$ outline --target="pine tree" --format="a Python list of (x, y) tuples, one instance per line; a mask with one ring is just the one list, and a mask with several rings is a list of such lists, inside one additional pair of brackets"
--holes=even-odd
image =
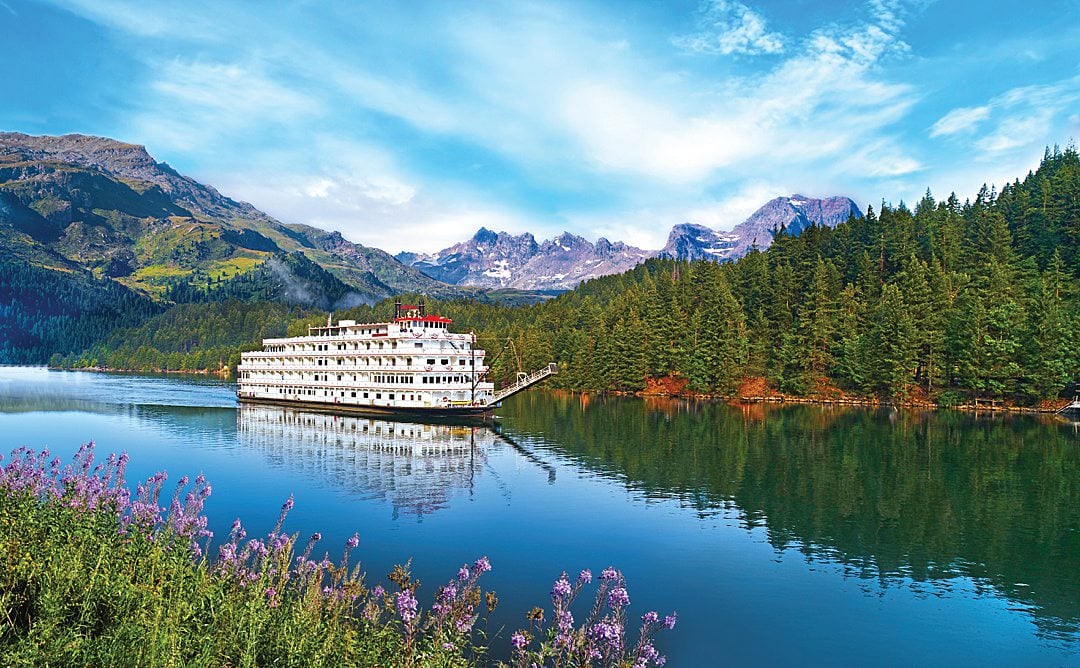
[(1057, 397), (1070, 380), (1070, 334), (1067, 317), (1063, 304), (1062, 291), (1068, 279), (1060, 253), (1055, 251), (1046, 270), (1040, 278), (1038, 290), (1029, 313), (1025, 365), (1026, 375), (1025, 390), (1036, 400)]
[(916, 356), (915, 326), (906, 305), (900, 288), (893, 284), (887, 284), (883, 287), (881, 297), (872, 314), (866, 354), (869, 365), (869, 382), (876, 390), (888, 396), (905, 397), (909, 384), (913, 381)]

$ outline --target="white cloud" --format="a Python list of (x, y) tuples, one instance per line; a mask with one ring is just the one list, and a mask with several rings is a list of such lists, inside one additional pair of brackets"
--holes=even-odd
[(141, 2), (133, 5), (129, 0), (47, 0), (74, 13), (117, 30), (142, 37), (161, 38), (182, 35), (187, 39), (207, 40), (220, 38), (239, 18), (225, 3), (187, 2), (183, 3), (163, 2)]
[(1004, 153), (1029, 154), (1042, 148), (1041, 144), (1046, 143), (1048, 129), (1055, 127), (1068, 127), (1070, 114), (1080, 102), (1080, 76), (1072, 76), (1053, 83), (1013, 88), (991, 99), (985, 105), (954, 109), (937, 121), (931, 129), (930, 137), (966, 134), (979, 128), (985, 128), (984, 132), (975, 142), (978, 160), (984, 162), (999, 161)]
[(136, 98), (134, 115), (130, 122), (140, 140), (161, 149), (173, 149), (195, 153), (220, 151), (219, 140), (226, 139), (234, 140), (239, 135), (267, 132), (268, 127), (292, 125), (319, 115), (321, 108), (319, 101), (282, 83), (258, 63), (221, 63), (175, 59), (155, 65), (155, 75), (146, 94)]
[(743, 221), (768, 201), (780, 196), (792, 195), (796, 189), (789, 188), (784, 185), (763, 181), (752, 181), (739, 186), (734, 193), (721, 199), (692, 208), (686, 213), (685, 221), (704, 225), (720, 231), (728, 231)]
[(722, 55), (740, 54), (745, 55), (778, 54), (784, 51), (784, 38), (780, 33), (767, 31), (765, 18), (743, 3), (730, 0), (705, 0), (699, 10), (698, 31), (692, 34), (678, 37), (672, 41), (675, 45), (689, 52)]
[(1029, 147), (1034, 143), (1041, 141), (1049, 124), (1050, 119), (1054, 114), (1053, 110), (1045, 109), (1030, 112), (1030, 115), (1017, 116), (1006, 118), (999, 123), (996, 129), (976, 142), (976, 146), (982, 153), (982, 158), (988, 159), (995, 155), (1023, 147)]
[(977, 107), (966, 107), (953, 109), (935, 123), (931, 128), (930, 137), (946, 136), (975, 129), (979, 123), (987, 119), (990, 115), (990, 106), (979, 106)]
[(310, 137), (309, 152), (318, 158), (306, 162), (291, 160), (289, 153), (270, 152), (254, 156), (247, 169), (222, 176), (214, 182), (224, 194), (253, 204), (285, 223), (302, 223), (340, 232), (349, 240), (394, 252), (401, 250), (432, 252), (456, 243), (480, 227), (518, 232), (536, 229), (536, 221), (522, 218), (519, 214), (479, 200), (472, 193), (459, 191), (450, 192), (422, 187), (397, 164), (395, 158), (380, 147), (343, 139), (327, 134)]
[[(920, 98), (916, 87), (884, 77), (881, 63), (909, 50), (899, 34), (904, 22), (898, 3), (872, 0), (861, 21), (815, 27), (803, 37), (785, 37), (770, 29), (763, 15), (738, 2), (718, 0), (705, 6), (713, 53), (779, 55), (754, 74), (729, 73), (725, 78), (683, 67), (685, 54), (649, 53), (615, 22), (557, 5), (508, 4), (496, 13), (482, 6), (455, 6), (452, 22), (422, 6), (414, 23), (342, 25), (357, 33), (344, 43), (312, 38), (279, 22), (281, 8), (220, 22), (208, 35), (199, 32), (214, 10), (196, 7), (185, 25), (179, 12), (166, 5), (135, 9), (117, 1), (80, 2), (80, 11), (134, 35), (180, 44), (217, 39), (221, 48), (193, 50), (194, 56), (157, 62), (150, 42), (133, 40), (138, 57), (154, 66), (155, 81), (136, 96), (134, 136), (153, 150), (171, 149), (203, 164), (196, 176), (289, 222), (303, 222), (338, 229), (359, 243), (435, 251), (462, 239), (480, 226), (546, 235), (566, 227), (649, 248), (662, 246), (671, 223), (693, 221), (728, 230), (769, 198), (790, 192), (772, 186), (787, 183), (811, 196), (833, 191), (804, 187), (808, 173), (824, 188), (851, 180), (900, 177), (923, 168), (894, 127)], [(563, 190), (583, 200), (595, 189), (614, 202), (604, 213), (579, 214), (570, 206), (544, 218), (485, 183), (468, 184), (464, 154), (471, 151), (520, 171), (533, 189)], [(444, 163), (434, 167), (420, 151), (431, 145)], [(318, 127), (337, 139), (311, 140)], [(247, 43), (251, 33), (259, 34), (257, 47)]]
[(907, 156), (900, 141), (888, 138), (888, 127), (903, 118), (917, 98), (913, 87), (880, 80), (876, 66), (883, 58), (905, 52), (908, 46), (894, 34), (901, 24), (896, 14), (878, 10), (883, 3), (874, 3), (874, 21), (845, 27), (833, 26), (812, 31), (799, 51), (763, 75), (728, 79), (715, 90), (704, 92), (685, 102), (642, 85), (632, 88), (617, 81), (579, 80), (563, 89), (558, 107), (562, 122), (582, 146), (585, 157), (600, 171), (631, 173), (679, 184), (699, 183), (750, 165), (757, 174), (773, 168), (789, 171), (816, 164), (832, 170), (850, 163), (849, 154), (871, 146), (887, 149), (892, 161), (888, 173), (907, 173), (921, 168), (917, 160)]

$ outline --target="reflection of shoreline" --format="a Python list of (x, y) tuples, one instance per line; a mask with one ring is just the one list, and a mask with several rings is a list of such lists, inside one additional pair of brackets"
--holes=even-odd
[(486, 427), (412, 423), (305, 411), (282, 407), (244, 404), (237, 409), (237, 431), (240, 444), (260, 451), (275, 463), (297, 470), (349, 491), (373, 498), (385, 498), (393, 505), (395, 517), (401, 512), (421, 516), (446, 507), (456, 491), (471, 489), (474, 477), (483, 469), (488, 448), (494, 443), (495, 433)]

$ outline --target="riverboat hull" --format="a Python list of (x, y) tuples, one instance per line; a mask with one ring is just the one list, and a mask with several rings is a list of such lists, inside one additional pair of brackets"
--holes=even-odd
[(494, 409), (501, 404), (485, 406), (410, 407), (402, 407), (332, 404), (321, 402), (309, 402), (297, 400), (282, 400), (267, 398), (242, 396), (237, 398), (241, 403), (272, 405), (344, 415), (362, 415), (382, 417), (419, 418), (443, 420), (489, 421), (494, 419)]

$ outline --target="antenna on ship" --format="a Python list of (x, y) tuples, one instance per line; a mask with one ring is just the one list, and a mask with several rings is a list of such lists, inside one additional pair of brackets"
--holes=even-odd
[(423, 297), (419, 298), (417, 306), (418, 306), (419, 314), (420, 318), (425, 316), (425, 301)]

